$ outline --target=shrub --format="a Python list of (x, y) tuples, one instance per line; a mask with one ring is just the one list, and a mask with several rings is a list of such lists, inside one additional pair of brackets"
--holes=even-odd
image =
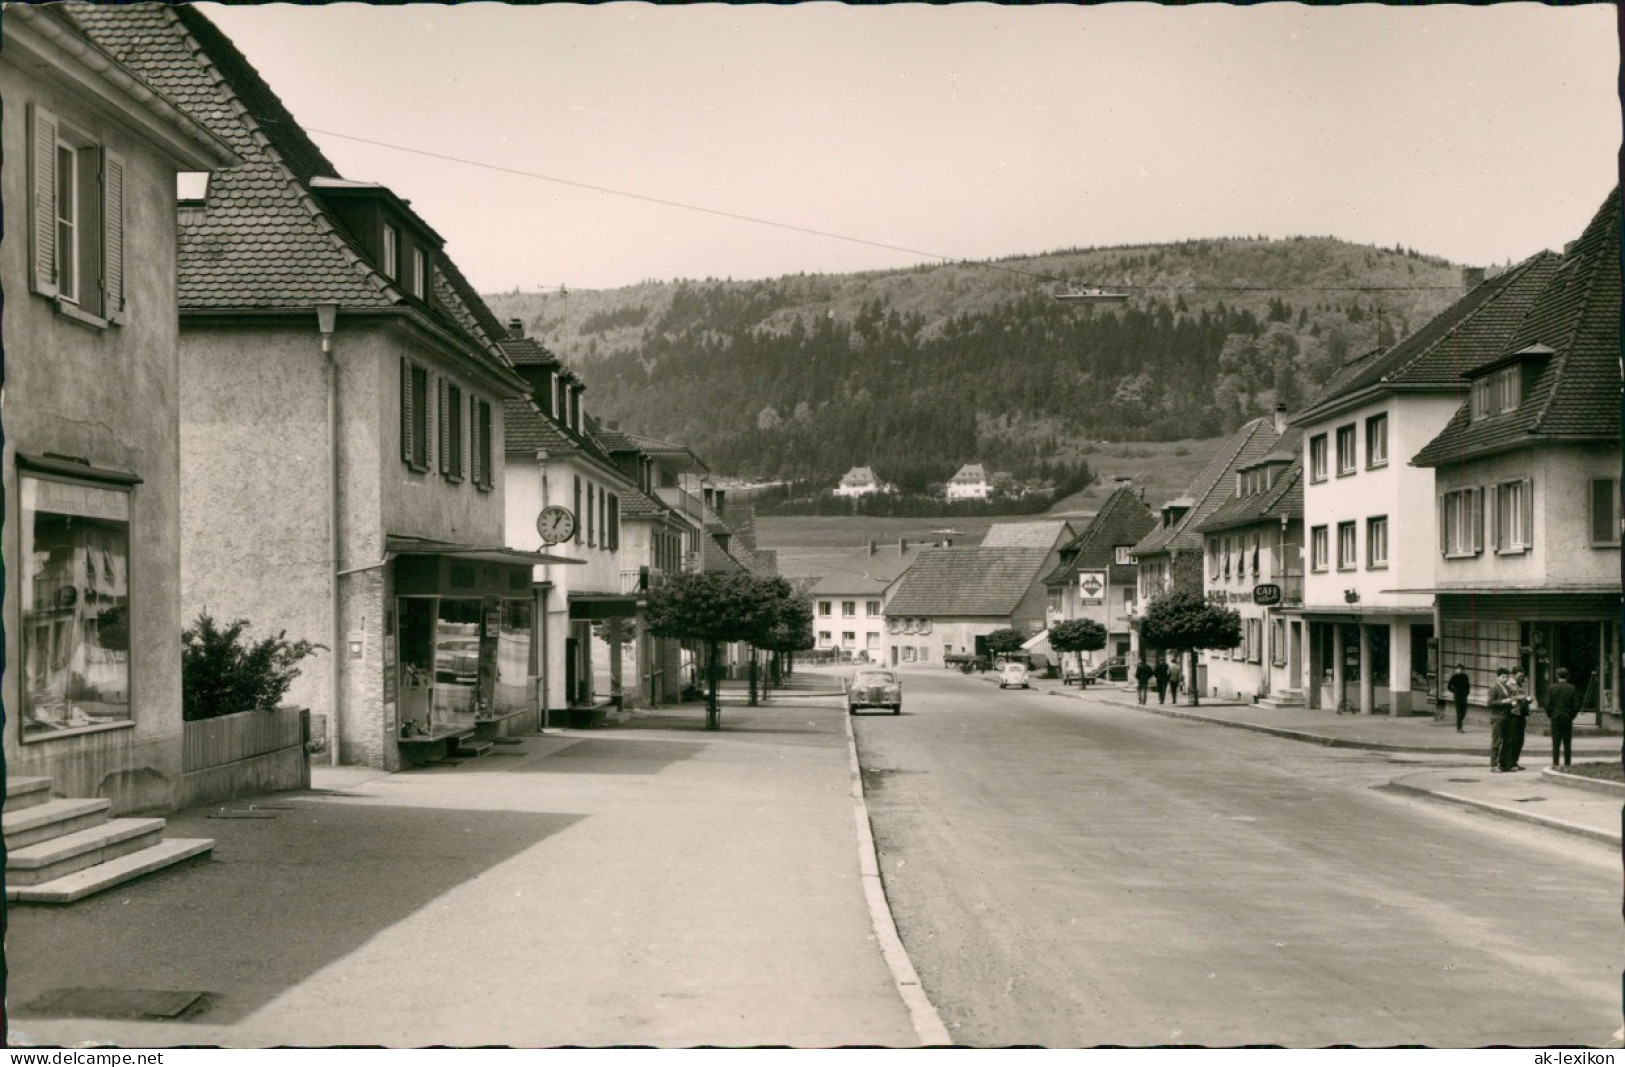
[(247, 620), (238, 619), (221, 629), (206, 611), (200, 613), (193, 626), (183, 631), (182, 676), (183, 719), (190, 722), (254, 709), (276, 707), (300, 672), (296, 664), (327, 646), (303, 640), (287, 641), (285, 631), (250, 644), (243, 636), (249, 625)]

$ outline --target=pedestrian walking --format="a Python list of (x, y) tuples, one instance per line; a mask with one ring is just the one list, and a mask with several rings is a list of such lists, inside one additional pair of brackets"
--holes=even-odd
[(1467, 710), (1467, 703), (1471, 687), (1471, 681), (1464, 665), (1458, 664), (1455, 673), (1447, 680), (1446, 687), (1453, 699), (1456, 718), (1456, 732), (1464, 732), (1463, 725)]
[(1561, 767), (1570, 767), (1572, 762), (1572, 746), (1573, 724), (1579, 710), (1579, 697), (1576, 687), (1570, 683), (1568, 668), (1558, 668), (1555, 681), (1548, 691), (1545, 711), (1550, 721), (1550, 732), (1552, 744), (1552, 769), (1558, 768), (1561, 753)]
[(1169, 667), (1164, 659), (1159, 658), (1153, 670), (1153, 674), (1158, 696), (1159, 704), (1165, 704), (1169, 675)]
[(1521, 669), (1513, 669), (1512, 682), (1516, 690), (1515, 704), (1508, 725), (1508, 742), (1510, 746), (1509, 770), (1520, 771), (1524, 769), (1520, 762), (1525, 740), (1528, 717), (1533, 703), (1533, 698), (1525, 672)]
[(1137, 686), (1137, 695), (1139, 704), (1146, 704), (1147, 700), (1149, 685), (1154, 676), (1154, 672), (1150, 665), (1142, 658), (1135, 669), (1135, 678)]
[(1517, 693), (1508, 668), (1503, 666), (1497, 669), (1497, 677), (1490, 689), (1488, 705), (1491, 717), (1491, 740), (1490, 755), (1491, 771), (1496, 774), (1512, 769), (1508, 739), (1509, 728), (1508, 724), (1517, 703)]
[(1184, 682), (1184, 676), (1179, 658), (1177, 656), (1170, 667), (1168, 679), (1170, 702), (1177, 704), (1180, 689)]

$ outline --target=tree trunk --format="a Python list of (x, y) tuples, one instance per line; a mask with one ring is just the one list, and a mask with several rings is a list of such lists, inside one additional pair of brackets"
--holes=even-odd
[(1200, 695), (1197, 683), (1198, 678), (1197, 671), (1197, 650), (1192, 649), (1190, 653), (1190, 670), (1186, 677), (1187, 688), (1190, 698), (1190, 705), (1195, 706), (1200, 706)]
[(759, 681), (758, 650), (752, 645), (749, 650), (748, 677), (749, 698), (747, 703), (752, 707), (759, 706)]
[(720, 730), (720, 712), (718, 698), (718, 642), (712, 641), (707, 643), (707, 713), (706, 730)]

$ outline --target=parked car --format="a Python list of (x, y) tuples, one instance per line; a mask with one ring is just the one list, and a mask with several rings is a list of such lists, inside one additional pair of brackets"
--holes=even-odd
[(1012, 661), (1006, 661), (1001, 667), (999, 673), (999, 685), (1001, 689), (1011, 687), (1030, 688), (1028, 667), (1023, 663)]
[(847, 699), (849, 714), (855, 714), (859, 708), (876, 707), (889, 708), (893, 714), (900, 714), (902, 699), (902, 684), (898, 675), (892, 670), (870, 669), (857, 670), (847, 685)]
[(1127, 681), (1129, 674), (1128, 658), (1124, 656), (1114, 656), (1093, 667), (1085, 674), (1089, 682), (1114, 681)]
[(1060, 671), (1060, 675), (1063, 685), (1078, 684), (1087, 684), (1084, 667), (1073, 657), (1067, 657), (1062, 660)]

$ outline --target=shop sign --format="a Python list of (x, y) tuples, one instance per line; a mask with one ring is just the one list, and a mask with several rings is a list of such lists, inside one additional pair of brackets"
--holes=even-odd
[(1252, 592), (1253, 602), (1261, 606), (1274, 606), (1280, 604), (1282, 599), (1282, 590), (1278, 584), (1270, 583), (1256, 585)]
[(1104, 603), (1107, 586), (1107, 576), (1105, 571), (1080, 571), (1078, 582), (1080, 604), (1087, 605), (1098, 605)]
[(1240, 604), (1254, 603), (1254, 591), (1209, 590), (1206, 595), (1207, 602), (1217, 605)]

